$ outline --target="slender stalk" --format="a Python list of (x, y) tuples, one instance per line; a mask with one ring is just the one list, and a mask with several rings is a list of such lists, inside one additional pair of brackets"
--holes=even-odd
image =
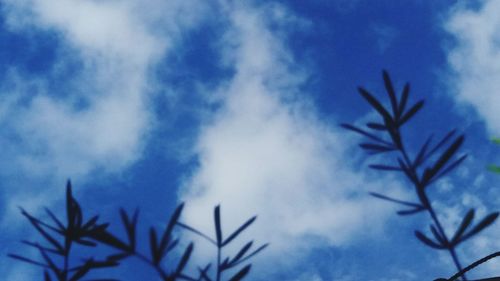
[(69, 262), (69, 258), (71, 247), (71, 241), (66, 235), (65, 240), (65, 248), (64, 263), (63, 276), (64, 281), (68, 280), (68, 274)]
[[(410, 172), (413, 179), (410, 179), (414, 185), (417, 192), (421, 191), (421, 195), (425, 202), (422, 202), (425, 208), (428, 212), (437, 228), (437, 230), (446, 242), (447, 249), (450, 254), (457, 269), (460, 273), (463, 270), (455, 250), (455, 246), (449, 244), (450, 241), (445, 232), (440, 221), (439, 220), (425, 191), (426, 186), (422, 185), (418, 178), (417, 168), (413, 165), (404, 146), (401, 140), (400, 145), (396, 145), (402, 156), (406, 165), (406, 166), (410, 168)], [(465, 273), (461, 275), (463, 281), (467, 281)], [(401, 134), (399, 128), (396, 133), (400, 137)]]
[(220, 281), (221, 277), (221, 247), (222, 246), (218, 245), (217, 254), (217, 270), (216, 281)]

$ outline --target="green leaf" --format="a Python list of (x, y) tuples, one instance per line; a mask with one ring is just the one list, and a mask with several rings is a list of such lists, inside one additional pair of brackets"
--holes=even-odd
[(500, 166), (492, 165), (490, 165), (487, 167), (489, 171), (499, 174), (500, 174)]

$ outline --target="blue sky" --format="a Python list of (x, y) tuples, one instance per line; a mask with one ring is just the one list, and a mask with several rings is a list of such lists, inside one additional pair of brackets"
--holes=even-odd
[[(405, 218), (395, 215), (396, 207), (367, 195), (370, 190), (412, 199), (415, 195), (401, 176), (377, 173), (366, 168), (371, 161), (357, 146), (360, 139), (337, 126), (343, 122), (361, 124), (375, 115), (355, 90), (361, 85), (384, 98), (381, 70), (388, 69), (398, 90), (410, 80), (412, 100), (425, 99), (427, 104), (405, 132), (412, 145), (420, 145), (428, 134), (457, 128), (467, 136), (463, 150), (470, 155), (464, 164), (450, 177), (437, 183), (430, 195), (450, 234), (470, 207), (477, 208), (479, 215), (499, 208), (498, 176), (485, 171), (488, 163), (500, 163), (499, 150), (490, 141), (491, 136), (500, 136), (499, 94), (500, 48), (498, 44), (500, 3), (495, 1), (390, 1), (336, 0), (289, 1), (113, 0), (5, 0), (0, 3), (0, 167), (0, 245), (5, 253), (19, 250), (19, 236), (34, 234), (18, 212), (17, 205), (39, 214), (44, 205), (61, 211), (66, 180), (71, 177), (77, 197), (89, 213), (97, 213), (117, 224), (117, 208), (141, 208), (142, 225), (161, 225), (179, 202), (187, 202), (182, 221), (210, 232), (212, 207), (220, 203), (228, 231), (256, 213), (259, 218), (247, 235), (262, 243), (268, 242), (272, 245), (256, 258), (251, 280), (319, 281), (342, 280), (428, 280), (453, 274), (453, 266), (449, 256), (425, 247), (413, 236), (414, 229), (428, 229), (426, 214)], [(499, 248), (498, 223), (458, 249), (463, 263), (471, 262)], [(4, 258), (0, 265), (0, 275), (10, 280), (41, 280), (39, 271)], [(154, 275), (147, 267), (133, 266), (109, 273), (135, 280), (152, 280)], [(498, 260), (478, 268), (471, 276), (500, 275)], [(200, 262), (213, 255), (207, 247), (200, 245), (195, 253)]]

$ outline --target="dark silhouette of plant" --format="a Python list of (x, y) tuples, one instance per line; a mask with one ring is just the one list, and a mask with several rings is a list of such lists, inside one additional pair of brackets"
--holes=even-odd
[[(268, 246), (266, 243), (250, 253), (250, 250), (253, 244), (253, 241), (247, 242), (237, 253), (234, 257), (228, 257), (222, 258), (223, 253), (222, 252), (223, 248), (230, 243), (256, 220), (256, 216), (252, 217), (244, 223), (231, 234), (225, 238), (222, 231), (220, 212), (220, 206), (216, 206), (214, 209), (214, 213), (215, 239), (183, 223), (178, 223), (179, 226), (196, 234), (205, 239), (216, 247), (217, 251), (217, 260), (215, 270), (215, 277), (210, 278), (208, 274), (211, 264), (209, 264), (202, 269), (199, 269), (202, 279), (198, 280), (213, 281), (222, 281), (222, 274), (226, 271), (234, 268), (245, 262)], [(233, 281), (240, 280), (248, 274), (251, 268), (250, 263), (241, 269), (228, 280)]]
[[(149, 227), (149, 254), (143, 254), (137, 248), (138, 241), (137, 230), (139, 215), (138, 209), (130, 215), (124, 210), (120, 208), (120, 217), (127, 237), (126, 242), (108, 230), (109, 223), (97, 223), (98, 215), (84, 222), (81, 207), (72, 195), (71, 184), (69, 180), (66, 190), (67, 222), (65, 226), (48, 208), (46, 211), (53, 224), (37, 219), (21, 208), (22, 214), (29, 220), (31, 224), (41, 235), (49, 246), (22, 240), (24, 244), (36, 248), (41, 254), (43, 261), (39, 261), (17, 254), (9, 254), (10, 257), (36, 266), (44, 267), (44, 281), (77, 281), (83, 279), (91, 270), (118, 266), (123, 259), (134, 257), (153, 267), (163, 281), (187, 280), (192, 281), (221, 281), (222, 273), (227, 270), (235, 268), (244, 263), (265, 248), (266, 244), (248, 254), (253, 242), (246, 243), (232, 259), (228, 257), (221, 262), (222, 248), (230, 243), (255, 221), (256, 217), (252, 217), (228, 237), (222, 240), (220, 213), (220, 206), (215, 207), (214, 212), (215, 217), (216, 241), (191, 227), (178, 221), (185, 204), (180, 204), (174, 212), (164, 230), (159, 233), (155, 227)], [(216, 278), (209, 278), (210, 264), (202, 268), (199, 267), (195, 278), (183, 272), (192, 256), (194, 246), (192, 242), (185, 248), (175, 268), (171, 270), (164, 269), (165, 259), (172, 250), (179, 245), (179, 239), (174, 237), (173, 232), (176, 227), (189, 230), (207, 239), (218, 247), (217, 256)], [(94, 247), (98, 245), (105, 245), (113, 249), (113, 253), (100, 260), (93, 257), (83, 259), (83, 263), (76, 265), (70, 265), (70, 256), (72, 247), (74, 243), (88, 247)], [(251, 268), (251, 264), (247, 264), (228, 280), (233, 281), (243, 280), (248, 274)], [(117, 279), (91, 279), (95, 281), (112, 281)]]
[[(457, 246), (480, 232), (493, 223), (498, 218), (499, 212), (490, 213), (473, 225), (475, 214), (474, 209), (469, 210), (463, 218), (461, 223), (451, 238), (446, 233), (428, 197), (427, 190), (432, 184), (452, 171), (466, 159), (466, 155), (459, 155), (458, 151), (464, 140), (464, 135), (456, 135), (456, 130), (452, 130), (437, 142), (432, 141), (432, 135), (428, 138), (417, 152), (412, 155), (407, 149), (401, 130), (404, 125), (421, 110), (424, 104), (423, 99), (410, 106), (408, 104), (410, 85), (406, 83), (400, 97), (397, 97), (391, 80), (387, 72), (383, 70), (383, 78), (386, 90), (390, 100), (391, 110), (386, 109), (373, 95), (363, 88), (358, 88), (360, 94), (381, 117), (382, 122), (367, 122), (368, 131), (349, 124), (341, 124), (342, 127), (360, 134), (370, 141), (361, 143), (360, 147), (372, 155), (392, 152), (398, 154), (393, 164), (375, 164), (369, 165), (370, 168), (385, 172), (402, 172), (413, 186), (417, 196), (418, 202), (410, 202), (393, 198), (382, 194), (371, 192), (372, 196), (401, 205), (407, 208), (396, 212), (400, 215), (404, 216), (416, 214), (422, 212), (427, 212), (430, 216), (432, 221), (429, 227), (432, 238), (417, 229), (414, 234), (422, 243), (431, 248), (448, 251), (458, 271), (463, 272), (462, 267), (456, 252)], [(467, 280), (464, 271), (461, 275), (463, 280)]]
[[(92, 233), (104, 231), (109, 224), (97, 224), (98, 216), (95, 216), (84, 222), (82, 211), (78, 203), (72, 195), (71, 183), (68, 181), (66, 192), (66, 223), (64, 224), (49, 209), (45, 209), (53, 223), (45, 222), (31, 215), (22, 208), (21, 213), (28, 219), (31, 224), (43, 238), (48, 245), (44, 245), (34, 242), (23, 240), (23, 243), (38, 250), (43, 260), (38, 261), (16, 254), (9, 254), (10, 257), (19, 260), (44, 268), (44, 280), (47, 281), (55, 280), (60, 281), (75, 281), (80, 280), (86, 276), (89, 272), (95, 269), (117, 266), (119, 262), (112, 255), (103, 260), (98, 260), (93, 257), (85, 258), (80, 264), (74, 265), (70, 264), (71, 251), (75, 244), (91, 247), (95, 247), (96, 243), (92, 241)], [(106, 280), (110, 281), (115, 279), (94, 279), (95, 281), (100, 280)]]

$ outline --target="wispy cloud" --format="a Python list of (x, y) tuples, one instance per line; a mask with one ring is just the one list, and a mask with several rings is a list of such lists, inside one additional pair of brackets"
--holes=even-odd
[[(22, 174), (27, 179), (32, 178), (49, 180), (49, 187), (55, 182), (61, 184), (66, 177), (77, 178), (82, 184), (89, 174), (118, 173), (140, 158), (156, 120), (152, 110), (153, 94), (157, 89), (157, 82), (153, 72), (157, 63), (167, 56), (180, 40), (182, 31), (196, 25), (203, 16), (202, 10), (207, 6), (198, 1), (92, 1), (46, 1), (24, 0), (20, 1), (4, 1), (3, 11), (9, 30), (29, 37), (33, 32), (55, 34), (43, 39), (55, 41), (56, 55), (48, 71), (37, 75), (27, 74), (15, 68), (10, 69), (2, 84), (2, 104), (0, 116), (3, 129), (0, 138), (8, 156), (1, 161), (5, 182)], [(13, 193), (31, 196), (24, 191), (11, 189)], [(187, 16), (179, 17), (185, 11)]]
[[(483, 1), (476, 7), (471, 7), (462, 3), (455, 6), (451, 11), (445, 23), (445, 29), (453, 38), (448, 50), (448, 61), (451, 74), (449, 82), (450, 90), (465, 105), (470, 105), (484, 121), (490, 135), (496, 136), (500, 134), (500, 115), (498, 114), (500, 106), (500, 55), (499, 35), (500, 31), (500, 20), (497, 15), (500, 11), (500, 1)], [(500, 229), (498, 222), (483, 234), (471, 241), (469, 245), (462, 250), (462, 254), (470, 261), (477, 259), (491, 253), (500, 247), (500, 243), (496, 234)], [(485, 206), (498, 206), (496, 202), (490, 202), (497, 195), (489, 196), (486, 202), (482, 194), (495, 194), (494, 188), (489, 191), (483, 189), (481, 193), (473, 194), (465, 193), (459, 205), (449, 209), (446, 213), (457, 226), (459, 217), (458, 213), (464, 214), (468, 207), (474, 207), (479, 206), (479, 217), (486, 215)], [(500, 263), (498, 259), (479, 267), (475, 271), (477, 276), (497, 274)], [(475, 181), (482, 180), (479, 175)]]
[(500, 20), (497, 16), (500, 9), (500, 3), (496, 1), (484, 1), (477, 10), (464, 5), (460, 4), (453, 9), (445, 23), (445, 28), (454, 39), (448, 54), (448, 60), (452, 76), (450, 83), (453, 92), (461, 100), (473, 106), (479, 115), (483, 117), (491, 134), (500, 135), (500, 117), (498, 113), (500, 101), (499, 87), (500, 63), (498, 36), (500, 29)]
[[(222, 59), (234, 68), (234, 76), (219, 88), (222, 106), (203, 127), (195, 149), (198, 156), (199, 166), (180, 192), (180, 199), (189, 203), (184, 214), (188, 223), (209, 233), (213, 233), (210, 210), (217, 204), (222, 203), (222, 214), (228, 232), (253, 214), (260, 216), (250, 235), (258, 241), (272, 243), (267, 256), (290, 254), (300, 260), (299, 250), (306, 254), (315, 247), (328, 246), (347, 246), (357, 238), (373, 234), (382, 227), (388, 211), (388, 207), (366, 196), (365, 182), (359, 172), (350, 169), (350, 161), (346, 151), (349, 146), (332, 121), (319, 119), (313, 105), (300, 89), (301, 83), (307, 79), (307, 72), (296, 63), (290, 51), (284, 44), (289, 25), (276, 28), (286, 18), (289, 23), (293, 15), (281, 6), (246, 6), (242, 4), (224, 5), (229, 22), (222, 45), (227, 46), (222, 53)], [(394, 186), (386, 185), (385, 190), (396, 190)], [(293, 262), (293, 257), (286, 262)]]

